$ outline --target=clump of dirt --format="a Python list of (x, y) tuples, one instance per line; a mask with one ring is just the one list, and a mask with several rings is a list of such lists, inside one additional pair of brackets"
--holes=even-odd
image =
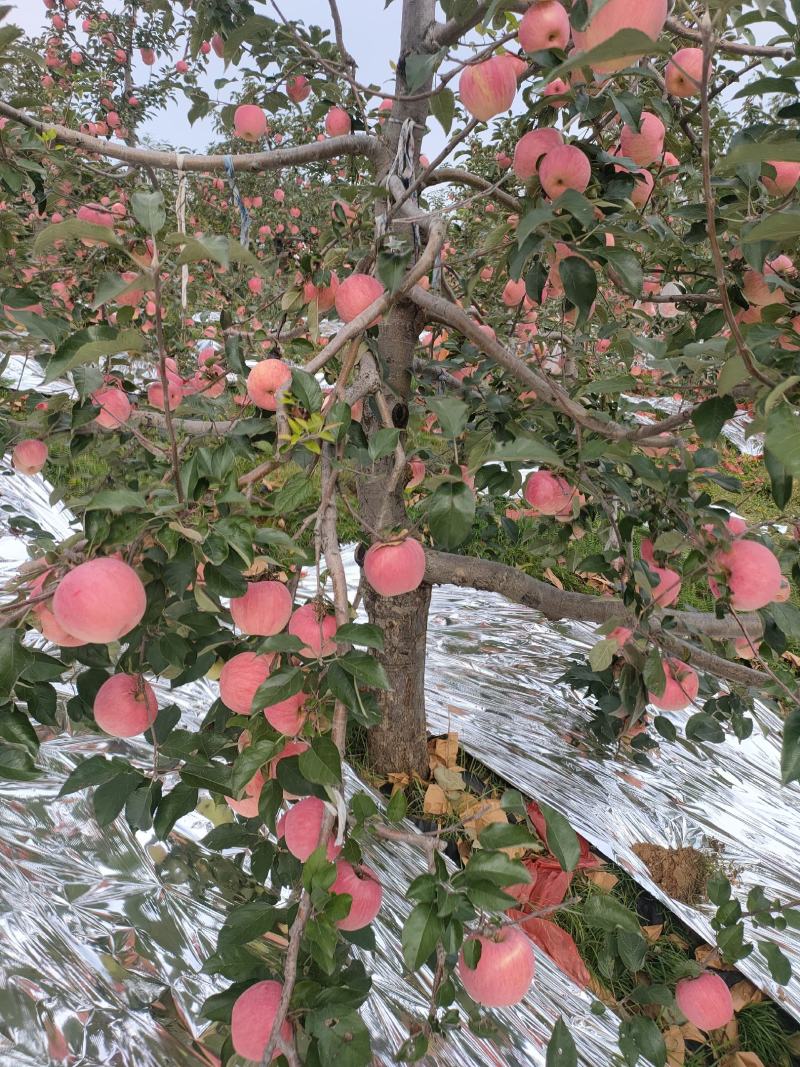
[(646, 865), (654, 882), (672, 898), (688, 904), (696, 903), (706, 898), (706, 883), (710, 868), (709, 859), (705, 854), (691, 847), (672, 849), (649, 843), (637, 843), (632, 846), (632, 850)]

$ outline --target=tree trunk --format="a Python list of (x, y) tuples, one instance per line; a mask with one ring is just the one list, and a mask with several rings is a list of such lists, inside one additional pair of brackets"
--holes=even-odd
[[(427, 739), (424, 692), (427, 620), (431, 594), (430, 585), (395, 598), (382, 598), (366, 587), (365, 604), (370, 620), (384, 630), (385, 650), (378, 655), (392, 688), (379, 696), (384, 721), (369, 732), (368, 752), (370, 764), (378, 773), (403, 772), (428, 776)], [(416, 307), (405, 300), (394, 305), (379, 331), (379, 357), (384, 381), (383, 396), (397, 426), (404, 427), (411, 393), (413, 355), (422, 324)], [(370, 473), (361, 479), (358, 490), (361, 513), (367, 526), (377, 531), (408, 526), (404, 501), (405, 471), (398, 471), (394, 454), (376, 463)], [(425, 39), (435, 19), (435, 0), (404, 0), (396, 95), (409, 93), (405, 78), (405, 59), (407, 55), (431, 50)], [(377, 176), (382, 182), (395, 156), (403, 121), (411, 118), (415, 124), (415, 159), (418, 159), (428, 111), (427, 99), (412, 101), (396, 101), (387, 126), (387, 163)], [(365, 403), (362, 424), (368, 437), (383, 427), (372, 401)], [(407, 225), (397, 231), (408, 236)], [(432, 79), (421, 90), (430, 91)]]

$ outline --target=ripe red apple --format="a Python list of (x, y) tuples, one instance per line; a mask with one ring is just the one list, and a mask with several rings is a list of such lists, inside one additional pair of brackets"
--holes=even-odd
[(96, 425), (104, 429), (113, 429), (127, 422), (131, 414), (132, 406), (125, 391), (116, 386), (111, 385), (102, 387), (93, 393), (91, 397), (93, 403), (101, 409), (94, 421)]
[(626, 124), (622, 128), (620, 139), (621, 154), (631, 159), (640, 166), (646, 166), (661, 158), (663, 151), (665, 128), (660, 118), (652, 113), (643, 111), (641, 115), (639, 132)]
[(344, 136), (350, 134), (352, 126), (351, 120), (349, 114), (342, 108), (334, 106), (327, 112), (325, 120), (325, 127), (327, 135), (331, 137)]
[(543, 190), (548, 197), (555, 199), (567, 189), (574, 189), (580, 193), (585, 191), (591, 178), (591, 167), (588, 157), (577, 147), (570, 145), (557, 145), (545, 154), (539, 164), (539, 179)]
[(256, 364), (249, 373), (247, 381), (247, 392), (250, 399), (255, 405), (265, 410), (275, 411), (282, 395), (291, 383), (291, 370), (288, 365), (279, 359), (269, 358)]
[(135, 736), (144, 732), (151, 727), (158, 714), (157, 700), (154, 691), (141, 674), (115, 674), (102, 684), (96, 694), (93, 706), (93, 715), (98, 726), (106, 733), (115, 737), (126, 738)]
[(145, 65), (151, 66), (155, 64), (156, 60), (156, 52), (151, 48), (145, 47), (140, 49), (140, 54), (142, 61)]
[(481, 121), (487, 121), (493, 117), (510, 109), (517, 91), (517, 79), (514, 67), (505, 61), (504, 56), (495, 56), (478, 64), (467, 66), (461, 73), (459, 83), (459, 96), (462, 104), (473, 117)]
[(219, 33), (215, 33), (212, 37), (210, 42), (213, 50), (219, 58), (224, 58), (224, 41)]
[(226, 796), (226, 803), (232, 810), (244, 818), (255, 818), (258, 814), (260, 797), (265, 781), (262, 771), (258, 770), (245, 788), (245, 796), (239, 800)]
[[(147, 393), (147, 400), (150, 405), (162, 411), (165, 409), (163, 387), (161, 382), (153, 382), (148, 386)], [(183, 398), (183, 391), (182, 384), (168, 378), (168, 386), (167, 397), (170, 412), (174, 410), (180, 405)]]
[(666, 684), (664, 691), (660, 696), (648, 691), (648, 701), (657, 708), (667, 711), (679, 711), (688, 707), (690, 703), (696, 699), (699, 691), (699, 679), (697, 674), (687, 663), (675, 658), (668, 658), (663, 661)]
[(353, 898), (349, 914), (336, 922), (336, 926), (343, 931), (353, 931), (361, 929), (371, 924), (380, 910), (382, 901), (382, 888), (376, 873), (364, 865), (355, 868), (345, 860), (337, 860), (336, 865), (336, 877), (330, 891), (336, 894), (348, 894)]
[(658, 604), (664, 608), (676, 602), (680, 594), (682, 582), (679, 573), (670, 568), (658, 566), (654, 559), (652, 543), (648, 538), (641, 543), (641, 556), (646, 562), (650, 571), (659, 579), (656, 586), (647, 586), (644, 591)]
[[(234, 1002), (231, 1018), (231, 1039), (235, 1052), (246, 1059), (258, 1062), (262, 1060), (277, 1013), (283, 990), (282, 982), (266, 980), (255, 983), (243, 992)], [(292, 1028), (289, 1020), (284, 1020), (280, 1028), (280, 1035), (287, 1044), (292, 1044)], [(283, 1054), (277, 1048), (270, 1059), (275, 1060)]]
[(87, 642), (107, 644), (124, 636), (140, 623), (146, 609), (146, 592), (136, 572), (123, 561), (109, 557), (98, 557), (76, 566), (61, 579), (53, 597), (53, 612), (59, 624), (69, 633)]
[[(551, 127), (543, 127), (524, 134), (517, 143), (513, 159), (513, 167), (516, 177), (522, 181), (528, 180), (536, 174), (538, 164), (541, 157), (552, 149), (563, 144), (563, 136), (559, 131)], [(546, 2), (557, 2), (557, 0), (546, 0)]]
[(234, 128), (236, 136), (250, 143), (256, 142), (265, 136), (269, 129), (266, 115), (261, 107), (251, 104), (246, 104), (238, 106), (234, 114)]
[(570, 37), (570, 26), (568, 14), (563, 6), (556, 0), (540, 0), (531, 5), (526, 12), (519, 26), (518, 36), (521, 47), (529, 53), (554, 49), (565, 49)]
[[(782, 592), (783, 578), (778, 559), (771, 550), (759, 542), (748, 540), (736, 540), (728, 551), (715, 554), (713, 562), (714, 569), (725, 572), (731, 595), (731, 606), (738, 611), (755, 611), (774, 601)], [(719, 585), (713, 578), (709, 578), (709, 585), (714, 596), (719, 596)]]
[(508, 307), (516, 307), (521, 304), (526, 294), (526, 289), (524, 280), (515, 281), (510, 279), (506, 284), (502, 293), (502, 301)]
[[(609, 40), (620, 31), (626, 29), (635, 29), (645, 34), (655, 41), (661, 32), (667, 17), (667, 0), (607, 0), (590, 20), (584, 31), (572, 30), (576, 53), (588, 52)], [(597, 75), (613, 73), (629, 65), (636, 56), (628, 56), (599, 62), (592, 68)]]
[(264, 716), (273, 728), (288, 736), (294, 736), (300, 731), (306, 719), (305, 704), (308, 698), (306, 693), (301, 692), (276, 704), (264, 708)]
[(288, 588), (280, 581), (260, 581), (250, 583), (245, 594), (230, 600), (230, 610), (234, 623), (243, 633), (254, 636), (273, 636), (283, 630), (288, 623), (292, 610), (292, 599)]
[(800, 162), (780, 161), (768, 161), (767, 165), (775, 170), (775, 177), (764, 175), (761, 180), (767, 190), (774, 195), (785, 196), (792, 192), (800, 179)]
[(254, 698), (259, 686), (269, 677), (274, 655), (259, 655), (255, 652), (247, 651), (236, 655), (226, 662), (222, 669), (219, 680), (220, 696), (223, 703), (233, 712), (242, 715), (250, 715)]
[(635, 180), (634, 185), (630, 195), (630, 198), (634, 206), (641, 208), (645, 206), (651, 197), (654, 186), (654, 178), (651, 172), (645, 168), (632, 172)]
[(48, 457), (48, 446), (42, 441), (30, 438), (19, 442), (12, 451), (12, 465), (18, 472), (29, 476), (39, 473), (43, 468)]
[(697, 95), (700, 91), (703, 72), (703, 52), (701, 48), (685, 47), (675, 52), (668, 63), (665, 72), (665, 82), (667, 91), (674, 96), (681, 98), (686, 98)]
[(363, 565), (365, 577), (372, 587), (379, 595), (387, 597), (401, 595), (417, 589), (423, 581), (426, 563), (425, 552), (418, 540), (407, 537), (401, 540), (384, 543), (375, 543), (366, 552)]
[(335, 652), (336, 644), (332, 639), (337, 629), (335, 615), (325, 613), (324, 609), (312, 601), (294, 610), (288, 625), (288, 632), (303, 641), (304, 645), (299, 654), (311, 658), (327, 657)]
[[(374, 276), (361, 273), (355, 273), (348, 276), (336, 289), (334, 300), (337, 312), (342, 321), (346, 323), (353, 320), (384, 294), (385, 290), (383, 284)], [(380, 319), (379, 315), (369, 326), (376, 324)]]
[(286, 85), (286, 91), (289, 99), (298, 104), (304, 101), (311, 94), (311, 86), (307, 78), (302, 75), (295, 75), (287, 80)]
[(288, 852), (304, 863), (320, 844), (322, 827), (325, 814), (325, 803), (316, 797), (310, 796), (297, 801), (288, 811), (283, 820), (283, 834)]
[(572, 515), (573, 500), (581, 498), (576, 490), (562, 477), (545, 470), (539, 470), (530, 474), (526, 480), (523, 490), (523, 496), (536, 515), (563, 516)]
[(682, 979), (677, 983), (675, 995), (678, 1008), (692, 1024), (705, 1031), (715, 1030), (727, 1025), (734, 1018), (734, 1007), (731, 993), (723, 978), (709, 971), (693, 979)]
[(473, 935), (466, 941), (479, 941), (482, 953), (474, 970), (467, 965), (462, 947), (457, 967), (458, 975), (468, 995), (477, 1003), (487, 1007), (506, 1007), (517, 1003), (524, 998), (533, 980), (535, 968), (535, 959), (530, 939), (516, 927), (505, 926), (492, 936)]

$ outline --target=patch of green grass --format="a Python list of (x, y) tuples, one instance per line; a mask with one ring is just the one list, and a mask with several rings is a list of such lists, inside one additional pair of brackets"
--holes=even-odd
[(790, 1063), (791, 1059), (788, 1043), (788, 1036), (781, 1023), (779, 1009), (771, 1000), (747, 1005), (737, 1015), (740, 1048), (744, 1051), (749, 1051), (758, 1055), (764, 1064), (770, 1067), (785, 1067)]

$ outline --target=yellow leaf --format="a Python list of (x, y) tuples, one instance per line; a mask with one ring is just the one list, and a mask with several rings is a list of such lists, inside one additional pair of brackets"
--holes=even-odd
[(610, 892), (618, 882), (618, 878), (612, 872), (601, 870), (586, 871), (586, 878), (605, 892)]
[(683, 1067), (685, 1060), (685, 1043), (683, 1035), (678, 1027), (671, 1027), (663, 1033), (663, 1037), (667, 1052), (667, 1067)]
[(433, 815), (442, 815), (447, 813), (450, 807), (445, 794), (441, 787), (435, 783), (431, 783), (428, 787), (425, 794), (423, 804), (423, 810), (426, 814)]

